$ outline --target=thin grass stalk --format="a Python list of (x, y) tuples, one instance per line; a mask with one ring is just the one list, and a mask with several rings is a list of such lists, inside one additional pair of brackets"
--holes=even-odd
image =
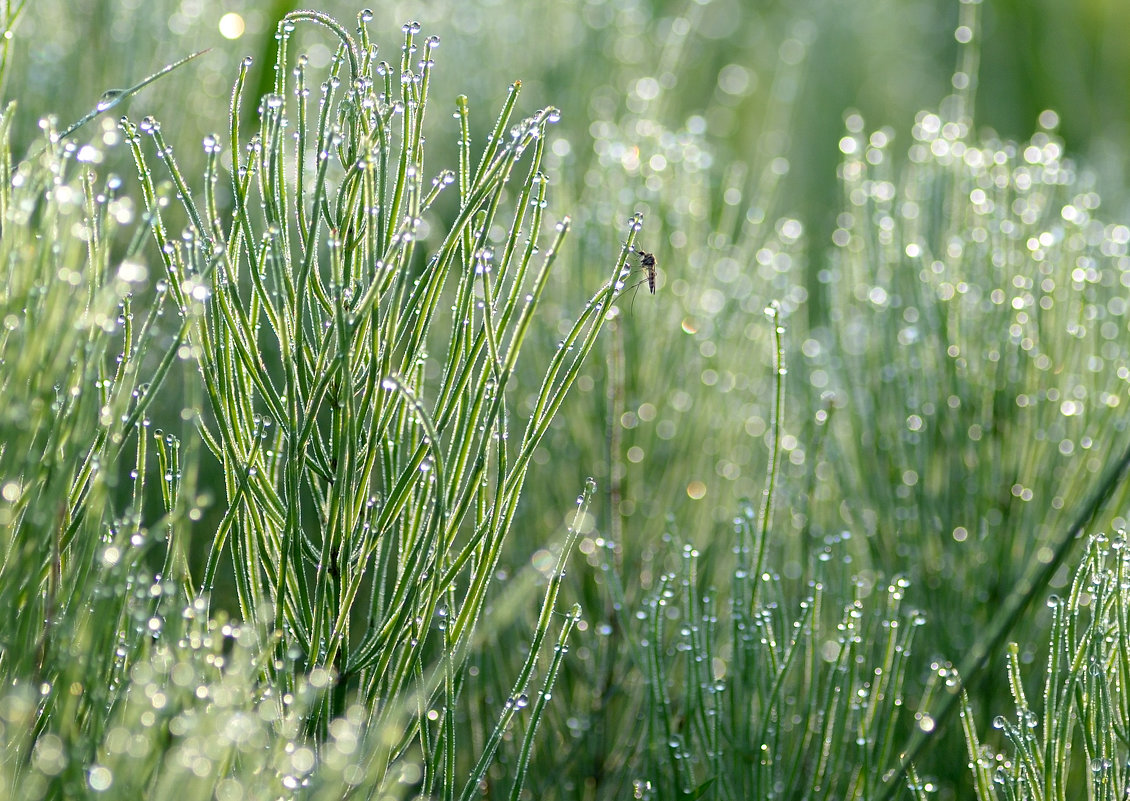
[[(559, 613), (555, 605), (565, 574), (564, 568), (580, 531), (580, 522), (586, 517), (596, 483), (590, 479), (579, 497), (572, 524), (568, 528), (565, 541), (560, 551), (542, 603), (537, 624), (527, 657), (516, 679), (493, 731), (483, 748), (480, 756), (460, 796), (460, 801), (470, 801), (474, 796), (504, 736), (518, 711), (528, 704), (527, 690), (554, 616)], [(546, 688), (550, 689), (560, 667), (560, 657), (564, 652), (565, 640), (575, 624), (578, 610), (574, 607), (570, 612), (558, 638), (558, 644), (547, 678)], [(523, 747), (524, 760), (519, 763), (519, 777), (524, 776), (524, 765), (529, 756), (529, 751)], [(531, 730), (535, 729), (541, 713), (535, 704), (536, 715), (531, 720)]]
[[(13, 33), (27, 4), (27, 0), (4, 0), (3, 26), (0, 30), (0, 75), (0, 93), (4, 93), (6, 88), (11, 44), (14, 38)], [(0, 219), (4, 218), (4, 210), (0, 207)]]
[(781, 418), (783, 414), (785, 372), (783, 342), (784, 327), (780, 322), (780, 306), (775, 300), (765, 311), (773, 325), (774, 400), (770, 421), (770, 449), (766, 468), (765, 481), (758, 517), (757, 551), (753, 568), (753, 593), (751, 601), (751, 610), (755, 610), (758, 602), (758, 589), (761, 585), (760, 578), (765, 559), (772, 516), (781, 446)]
[(553, 658), (531, 712), (517, 762), (514, 779), (509, 796), (510, 801), (518, 801), (521, 797), (540, 723), (552, 697), (552, 689), (556, 682), (568, 650), (568, 640), (580, 618), (581, 610), (579, 605), (575, 604), (565, 615), (565, 621), (560, 630), (553, 652)]

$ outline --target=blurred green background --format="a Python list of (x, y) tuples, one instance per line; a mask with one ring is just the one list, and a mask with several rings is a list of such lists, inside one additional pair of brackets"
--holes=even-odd
[[(958, 0), (884, 0), (863, 4), (846, 0), (669, 2), (533, 1), (478, 0), (440, 1), (376, 3), (372, 28), (385, 47), (396, 47), (396, 32), (404, 21), (416, 20), (443, 40), (436, 97), (498, 98), (510, 80), (523, 80), (528, 103), (553, 103), (565, 111), (561, 132), (581, 156), (590, 148), (589, 123), (601, 116), (600, 100), (627, 102), (634, 80), (660, 73), (674, 34), (684, 35), (685, 53), (673, 82), (664, 81), (662, 122), (672, 128), (720, 100), (709, 120), (708, 137), (720, 160), (754, 158), (774, 83), (785, 66), (797, 66), (786, 148), (791, 168), (781, 196), (782, 208), (819, 227), (834, 207), (836, 150), (845, 108), (857, 108), (872, 127), (888, 125), (905, 134), (917, 110), (934, 107), (947, 92), (955, 61)], [(172, 0), (36, 0), (28, 3), (12, 43), (14, 66), (7, 92), (22, 99), (18, 130), (27, 138), (45, 113), (67, 121), (85, 114), (105, 89), (127, 85), (189, 51), (213, 48), (204, 60), (134, 101), (135, 112), (191, 113), (194, 129), (182, 128), (181, 147), (193, 146), (205, 132), (224, 129), (227, 97), (238, 59), (252, 55), (259, 70), (269, 69), (275, 22), (299, 2)], [(1027, 136), (1042, 109), (1056, 109), (1067, 148), (1097, 168), (1110, 190), (1122, 187), (1128, 126), (1130, 55), (1119, 34), (1130, 24), (1130, 7), (1116, 0), (991, 0), (983, 4), (977, 123), (1011, 139)], [(317, 7), (348, 22), (362, 6), (327, 0)], [(324, 62), (329, 41), (322, 36), (310, 55)]]

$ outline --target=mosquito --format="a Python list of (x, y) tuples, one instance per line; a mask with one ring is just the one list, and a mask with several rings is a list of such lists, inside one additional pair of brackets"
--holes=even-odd
[(650, 293), (654, 295), (656, 291), (657, 264), (655, 256), (651, 253), (638, 248), (633, 248), (634, 253), (638, 256), (639, 262), (639, 268), (645, 272), (646, 277), (627, 289), (629, 291), (638, 288), (638, 286), (646, 281), (648, 285)]
[(649, 287), (650, 293), (654, 295), (656, 291), (656, 278), (657, 268), (655, 256), (651, 253), (642, 250), (637, 248), (634, 252), (639, 256), (640, 262), (640, 266), (646, 273), (646, 279)]

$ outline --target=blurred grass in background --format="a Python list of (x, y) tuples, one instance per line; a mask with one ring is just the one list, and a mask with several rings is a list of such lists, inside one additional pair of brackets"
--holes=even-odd
[[(553, 98), (566, 112), (562, 130), (584, 158), (583, 133), (601, 114), (598, 99), (629, 105), (631, 84), (662, 69), (671, 34), (692, 25), (685, 42), (690, 52), (672, 86), (665, 86), (661, 123), (675, 128), (690, 115), (709, 111), (710, 139), (721, 161), (750, 160), (766, 124), (765, 112), (781, 62), (798, 59), (789, 36), (807, 43), (803, 80), (796, 86), (788, 148), (792, 173), (782, 203), (807, 222), (823, 215), (826, 228), (835, 207), (832, 173), (838, 157), (833, 143), (845, 108), (856, 107), (873, 126), (891, 125), (901, 135), (909, 132), (915, 111), (934, 106), (949, 90), (949, 76), (955, 60), (957, 4), (949, 1), (856, 3), (816, 0), (798, 3), (727, 0), (618, 3), (576, 0), (511, 4), (497, 0), (385, 2), (374, 8), (374, 26), (395, 28), (413, 18), (441, 37), (452, 64), (462, 65), (436, 77), (437, 95), (496, 93), (498, 86), (520, 77), (534, 95)], [(301, 3), (238, 0), (216, 3), (188, 0), (92, 0), (78, 5), (57, 0), (28, 2), (14, 41), (12, 85), (21, 87), (21, 109), (15, 128), (17, 150), (44, 113), (77, 119), (107, 87), (123, 85), (167, 62), (171, 54), (215, 48), (207, 62), (140, 101), (156, 116), (171, 108), (186, 113), (185, 141), (192, 142), (225, 124), (222, 101), (231, 86), (231, 65), (247, 54), (256, 57), (256, 69), (269, 71), (276, 21)], [(1057, 109), (1063, 120), (1061, 132), (1069, 150), (1099, 168), (1109, 182), (1099, 187), (1112, 203), (1124, 202), (1109, 190), (1124, 185), (1122, 155), (1130, 126), (1130, 57), (1116, 35), (1130, 23), (1130, 9), (1116, 0), (998, 2), (984, 4), (977, 123), (1011, 139), (1026, 137), (1043, 109)], [(320, 4), (321, 11), (352, 20), (358, 4), (336, 0)], [(309, 49), (315, 64), (329, 60), (328, 44), (322, 40)], [(218, 22), (227, 13), (240, 15), (225, 28), (234, 40), (221, 36)], [(506, 59), (485, 59), (483, 53), (506, 53)], [(732, 63), (739, 72), (721, 70)]]
[[(395, 32), (411, 18), (439, 37), (427, 158), (435, 170), (456, 163), (456, 128), (444, 118), (457, 93), (501, 103), (507, 83), (522, 80), (524, 113), (551, 103), (563, 112), (546, 149), (552, 216), (572, 215), (573, 231), (543, 300), (543, 322), (566, 320), (610, 269), (628, 215), (644, 212), (638, 243), (660, 260), (660, 294), (627, 299), (538, 452), (502, 565), (508, 574), (547, 560), (547, 545), (573, 516), (577, 490), (591, 474), (600, 490), (579, 533), (588, 568), (571, 570), (569, 594), (584, 606), (583, 639), (564, 666), (552, 738), (571, 735), (566, 756), (598, 779), (631, 761), (615, 744), (633, 741), (641, 703), (623, 616), (643, 607), (672, 563), (672, 543), (690, 542), (702, 550), (704, 584), (732, 565), (732, 518), (763, 487), (773, 398), (771, 328), (761, 309), (778, 299), (786, 322), (787, 406), (773, 564), (791, 601), (817, 559), (845, 560), (839, 590), (859, 573), (862, 597), (897, 573), (909, 574), (908, 604), (928, 611), (916, 671), (932, 657), (957, 658), (1093, 477), (1126, 440), (1126, 240), (1120, 226), (1130, 94), (1130, 56), (1114, 37), (1130, 23), (1130, 10), (1118, 2), (985, 3), (976, 43), (979, 55), (972, 129), (945, 130), (952, 117), (922, 115), (953, 92), (958, 3), (718, 2), (432, 2), (379, 4), (370, 27), (382, 48), (396, 48)], [(20, 99), (13, 124), (14, 152), (23, 153), (46, 112), (67, 123), (84, 115), (107, 89), (125, 86), (195, 49), (214, 49), (128, 102), (130, 116), (159, 118), (186, 174), (202, 173), (202, 137), (227, 128), (227, 100), (239, 59), (252, 54), (251, 94), (270, 87), (275, 22), (293, 3), (64, 2), (37, 0), (27, 7), (13, 42), (7, 94)], [(481, 673), (504, 672), (500, 654), (528, 637), (535, 621), (519, 617), (479, 659)], [(291, 47), (322, 69), (335, 46), (319, 31), (299, 30)], [(1008, 701), (1000, 669), (973, 704), (986, 721)], [(566, 331), (529, 342), (527, 387)], [(133, 182), (135, 171), (120, 147), (103, 166)], [(216, 519), (206, 518), (190, 561), (199, 566)], [(96, 139), (116, 130), (116, 119), (98, 119), (78, 136)], [(454, 211), (440, 200), (434, 225), (433, 249)], [(472, 112), (471, 137), (481, 144), (493, 118)], [(326, 2), (320, 9), (353, 21), (357, 5)], [(171, 393), (157, 404), (176, 421), (181, 398)], [(1125, 526), (1125, 507), (1113, 507), (1105, 522)], [(983, 153), (977, 166), (952, 148)], [(1077, 172), (1064, 150), (1095, 170)], [(942, 785), (965, 780), (955, 766)]]

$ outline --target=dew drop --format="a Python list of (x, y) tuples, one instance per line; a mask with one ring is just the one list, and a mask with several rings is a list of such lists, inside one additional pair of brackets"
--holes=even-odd
[(111, 89), (102, 94), (96, 106), (96, 111), (103, 111), (109, 108), (118, 102), (124, 91), (117, 89)]

